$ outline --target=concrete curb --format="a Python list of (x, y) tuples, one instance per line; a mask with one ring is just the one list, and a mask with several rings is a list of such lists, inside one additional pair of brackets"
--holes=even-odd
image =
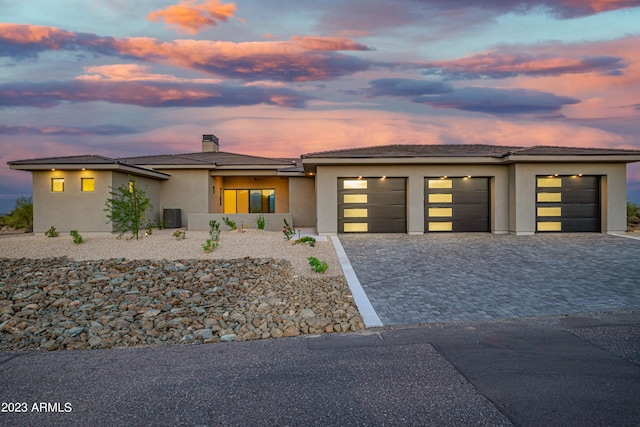
[(338, 236), (331, 236), (332, 241), (344, 275), (354, 298), (354, 300), (359, 311), (362, 316), (366, 328), (375, 327), (379, 327), (383, 326), (381, 321), (370, 302), (358, 279), (339, 239)]

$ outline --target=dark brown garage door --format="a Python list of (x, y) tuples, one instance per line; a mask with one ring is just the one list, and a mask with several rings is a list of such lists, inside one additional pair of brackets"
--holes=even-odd
[(489, 177), (463, 177), (461, 178), (425, 178), (425, 232), (445, 231), (462, 232), (490, 232), (490, 206)]
[(382, 233), (406, 233), (406, 178), (366, 178), (338, 178), (338, 229), (340, 233), (357, 232)]
[(558, 232), (601, 232), (600, 207), (600, 176), (585, 176), (575, 175), (573, 176), (538, 176), (536, 180), (537, 187), (536, 198), (537, 232), (553, 231)]

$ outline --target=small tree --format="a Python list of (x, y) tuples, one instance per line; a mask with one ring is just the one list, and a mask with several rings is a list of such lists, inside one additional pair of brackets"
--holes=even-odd
[(111, 188), (110, 194), (112, 197), (105, 202), (108, 221), (113, 223), (114, 229), (120, 233), (119, 238), (127, 232), (131, 232), (130, 239), (139, 238), (139, 230), (144, 227), (146, 215), (146, 211), (153, 209), (145, 190), (137, 187), (134, 177), (129, 176), (129, 185), (122, 184), (116, 189)]
[(33, 227), (33, 204), (31, 198), (21, 197), (16, 200), (15, 207), (11, 213), (3, 218), (3, 220), (7, 226), (20, 229), (20, 227), (32, 232)]

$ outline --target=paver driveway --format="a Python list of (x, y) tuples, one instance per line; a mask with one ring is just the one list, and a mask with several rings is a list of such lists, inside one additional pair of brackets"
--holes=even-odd
[(426, 234), (422, 236), (390, 234), (340, 235), (340, 240), (364, 290), (381, 320), (386, 325), (551, 315), (626, 309), (640, 309), (640, 240), (600, 234), (549, 234), (529, 236), (483, 234)]

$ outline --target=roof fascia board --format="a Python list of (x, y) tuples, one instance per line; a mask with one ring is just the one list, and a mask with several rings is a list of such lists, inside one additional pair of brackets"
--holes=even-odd
[(503, 159), (504, 163), (512, 164), (513, 163), (630, 163), (640, 161), (640, 155), (621, 154), (623, 155), (516, 155), (508, 156)]
[(303, 165), (363, 165), (420, 164), (500, 164), (504, 162), (501, 158), (482, 156), (461, 156), (457, 157), (451, 156), (441, 157), (377, 157), (355, 158), (303, 158)]
[(240, 170), (236, 169), (230, 170), (222, 170), (218, 169), (211, 172), (210, 176), (277, 176), (278, 174), (277, 169), (265, 170), (254, 170), (250, 169)]
[(135, 175), (164, 180), (169, 179), (170, 175), (168, 174), (135, 166), (120, 164), (92, 164), (88, 163), (82, 164), (62, 164), (53, 163), (49, 164), (32, 164), (10, 165), (10, 169), (36, 172), (41, 171), (49, 171), (53, 169), (60, 170), (97, 170), (122, 172)]

